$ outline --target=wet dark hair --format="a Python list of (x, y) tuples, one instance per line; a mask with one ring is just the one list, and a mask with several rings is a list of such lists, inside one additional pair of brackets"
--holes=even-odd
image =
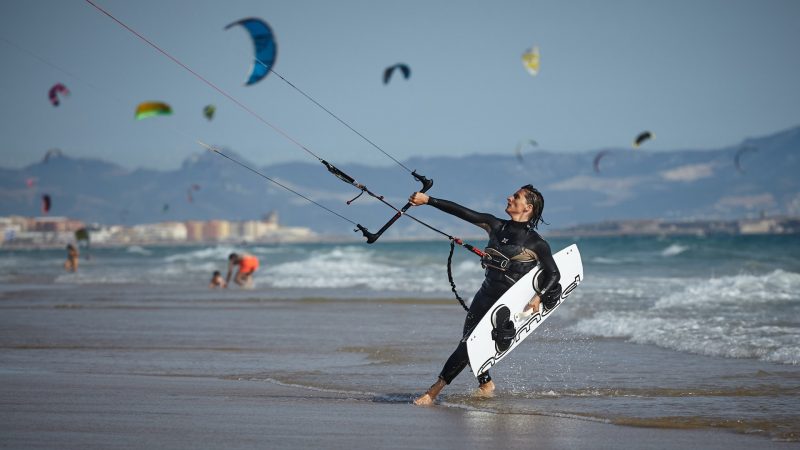
[(238, 259), (239, 257), (237, 253), (230, 253), (228, 259), (232, 261)]
[(544, 199), (542, 194), (535, 188), (530, 183), (520, 188), (524, 191), (527, 202), (533, 206), (533, 213), (528, 223), (528, 227), (534, 229), (538, 227), (539, 223), (543, 223), (548, 224), (543, 220), (542, 216), (544, 205)]
[(221, 276), (221, 275), (220, 271), (214, 271), (212, 275), (214, 277)]

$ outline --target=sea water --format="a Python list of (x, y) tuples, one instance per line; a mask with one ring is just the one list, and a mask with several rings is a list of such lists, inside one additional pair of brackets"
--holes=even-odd
[[(474, 381), (466, 369), (441, 399), (450, 406), (527, 414), (557, 414), (642, 426), (717, 426), (764, 434), (777, 439), (797, 440), (800, 435), (800, 273), (800, 236), (715, 236), (709, 237), (628, 237), (548, 239), (554, 251), (576, 242), (583, 257), (585, 279), (553, 317), (510, 357), (493, 370), (499, 386), (497, 397), (479, 401), (468, 394)], [(370, 365), (366, 381), (362, 367), (356, 377), (340, 357), (300, 372), (285, 371), (256, 379), (305, 385), (315, 389), (362, 390), (379, 393), (423, 391), (431, 382), (455, 344), (464, 312), (453, 296), (447, 274), (448, 241), (416, 241), (412, 242), (268, 244), (183, 246), (137, 246), (83, 249), (80, 271), (66, 274), (61, 266), (67, 254), (62, 250), (0, 250), (0, 278), (4, 290), (30, 286), (67, 292), (83, 289), (97, 302), (136, 304), (167, 301), (179, 304), (208, 301), (259, 301), (356, 300), (378, 304), (398, 303), (396, 317), (370, 316), (359, 321), (381, 327), (376, 337), (357, 343), (337, 342), (335, 337), (327, 338), (333, 350), (344, 349), (365, 357), (379, 351), (384, 365)], [(226, 273), (228, 253), (249, 252), (262, 261), (253, 290), (210, 291), (207, 286), (214, 269)], [(476, 256), (456, 247), (452, 265), (454, 280), (461, 297), (471, 297), (479, 287), (484, 275)], [(447, 325), (424, 319), (425, 304), (436, 311), (447, 309)], [(394, 336), (409, 329), (414, 334), (412, 342)], [(346, 324), (348, 314), (328, 318)]]
[[(625, 339), (635, 343), (650, 344), (677, 351), (733, 358), (752, 358), (781, 364), (800, 365), (800, 236), (751, 236), (743, 237), (606, 238), (550, 239), (554, 252), (576, 241), (583, 256), (585, 279), (567, 308), (559, 314), (573, 319), (571, 328), (585, 336)], [(214, 269), (226, 274), (228, 254), (243, 251), (258, 256), (261, 262), (252, 295), (286, 298), (321, 297), (346, 298), (454, 298), (447, 278), (446, 265), (449, 246), (447, 241), (389, 242), (369, 246), (359, 242), (343, 244), (262, 244), (243, 246), (222, 245), (187, 247), (135, 246), (84, 250), (79, 271), (75, 274), (63, 272), (64, 250), (0, 250), (0, 281), (51, 280), (57, 284), (151, 284), (205, 288)], [(451, 269), (460, 296), (469, 298), (479, 288), (484, 273), (475, 255), (456, 247)]]

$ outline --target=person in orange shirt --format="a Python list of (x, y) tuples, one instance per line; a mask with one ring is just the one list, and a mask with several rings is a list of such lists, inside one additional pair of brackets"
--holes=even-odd
[(229, 283), (232, 275), (234, 266), (238, 266), (238, 270), (234, 278), (234, 282), (239, 285), (246, 288), (253, 288), (253, 275), (259, 266), (259, 261), (257, 257), (248, 254), (240, 255), (236, 253), (231, 253), (228, 258), (229, 259), (228, 270), (226, 278), (226, 285)]

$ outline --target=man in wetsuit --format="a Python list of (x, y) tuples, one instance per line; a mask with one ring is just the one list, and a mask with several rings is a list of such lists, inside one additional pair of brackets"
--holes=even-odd
[(231, 253), (229, 256), (229, 261), (227, 274), (224, 287), (227, 287), (231, 278), (234, 266), (238, 266), (238, 270), (234, 279), (235, 283), (245, 288), (252, 288), (253, 284), (253, 275), (259, 266), (259, 262), (258, 258), (252, 255), (239, 255), (236, 253)]
[[(545, 199), (532, 185), (526, 185), (507, 198), (506, 212), (512, 220), (500, 219), (490, 214), (476, 212), (450, 201), (434, 198), (419, 192), (412, 194), (408, 200), (415, 206), (427, 204), (483, 228), (489, 235), (487, 252), (492, 258), (485, 258), (486, 277), (470, 306), (464, 323), (463, 336), (467, 337), (495, 302), (518, 280), (539, 263), (542, 273), (534, 284), (536, 294), (527, 305), (524, 312), (528, 313), (539, 309), (541, 302), (547, 308), (553, 308), (561, 293), (559, 284), (560, 274), (554, 260), (549, 245), (535, 230), (541, 219)], [(431, 405), (441, 390), (453, 380), (469, 363), (466, 343), (462, 340), (446, 362), (436, 382), (421, 396), (413, 402), (417, 405)], [(478, 375), (479, 394), (491, 395), (495, 388), (488, 371)]]

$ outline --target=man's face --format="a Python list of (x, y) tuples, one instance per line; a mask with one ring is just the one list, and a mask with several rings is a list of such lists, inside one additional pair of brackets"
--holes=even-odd
[(520, 189), (507, 198), (507, 202), (506, 213), (512, 216), (520, 214), (530, 213), (533, 209), (531, 204), (529, 204), (525, 195), (525, 191), (522, 189)]

